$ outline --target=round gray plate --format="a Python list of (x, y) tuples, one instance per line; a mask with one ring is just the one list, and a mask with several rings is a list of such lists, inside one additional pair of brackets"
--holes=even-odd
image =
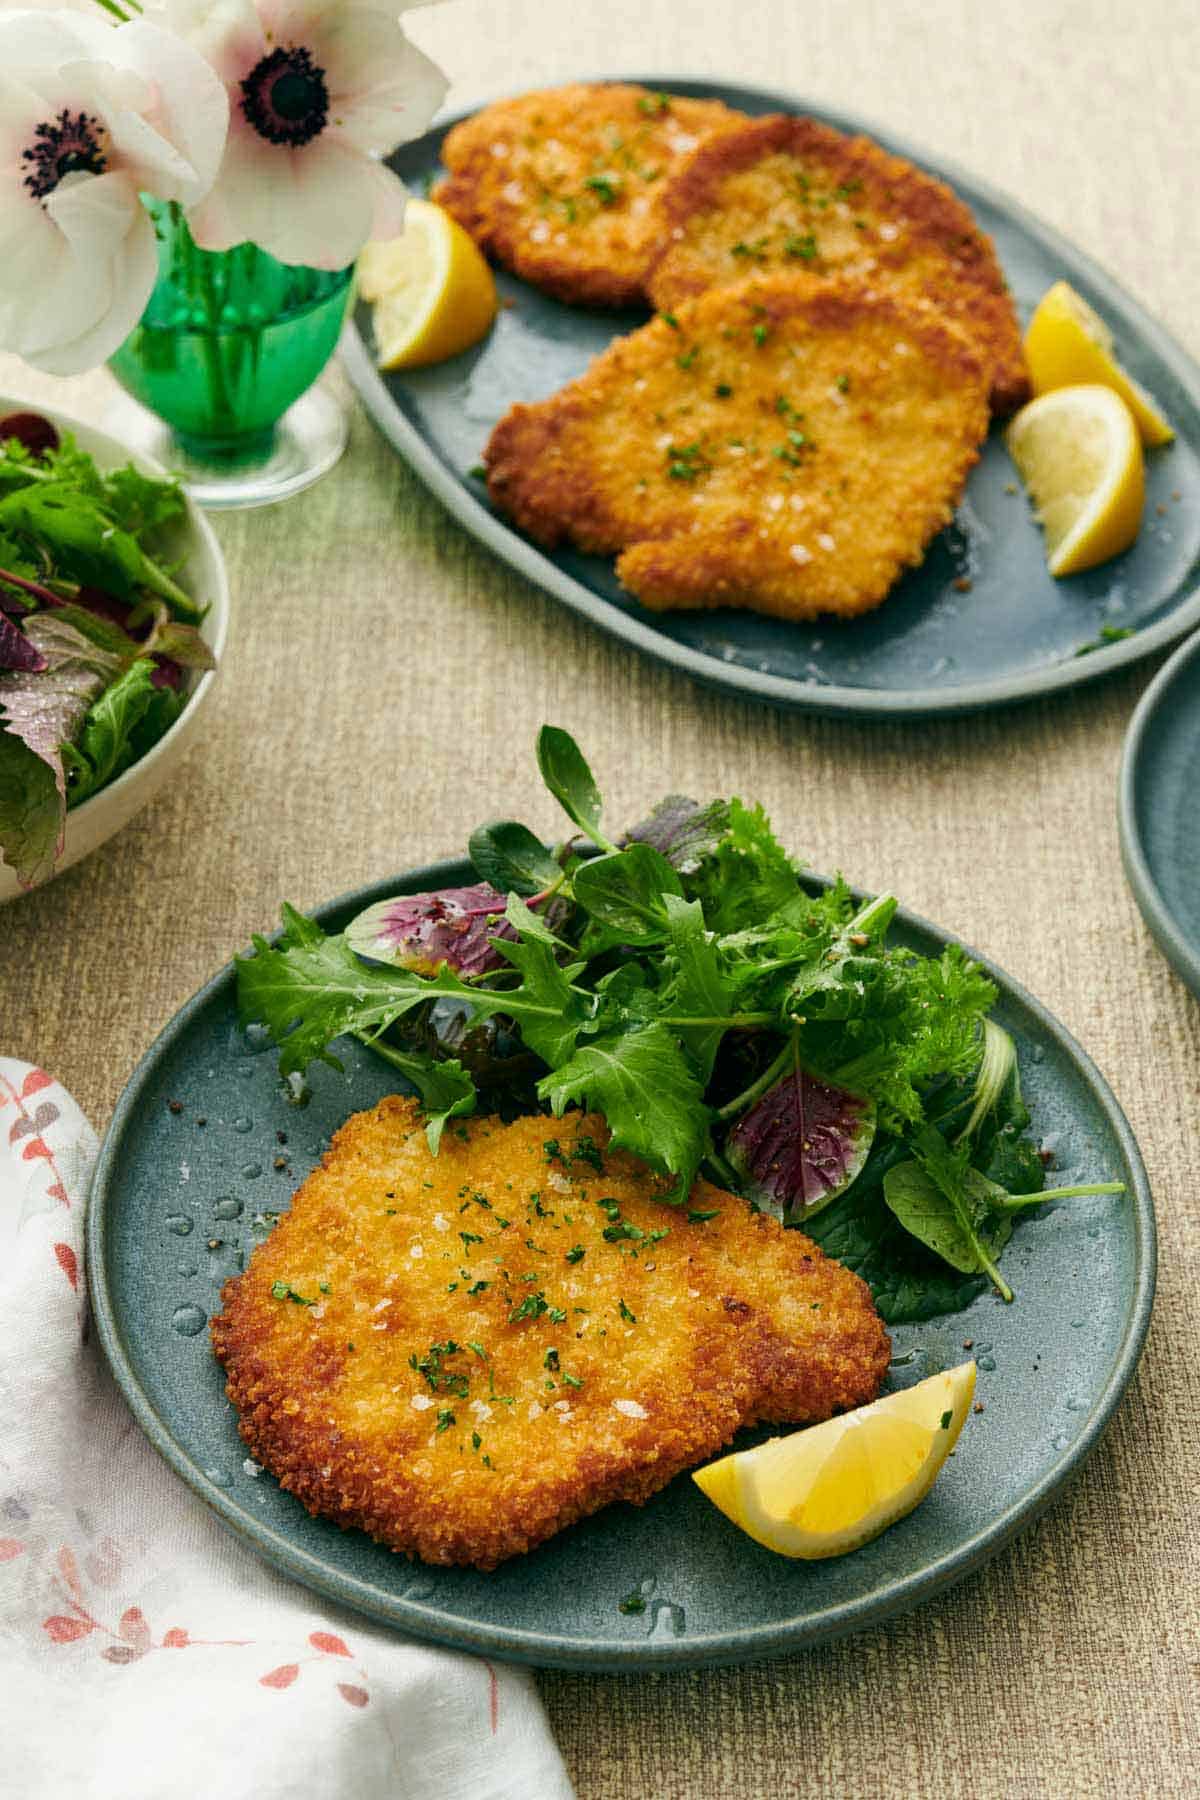
[(1140, 701), (1126, 735), (1119, 786), (1119, 822), (1122, 856), (1128, 880), (1149, 928), (1169, 961), (1193, 992), (1200, 996), (1200, 835), (1197, 830), (1200, 783), (1200, 633), (1182, 646), (1161, 670)]
[[(513, 568), (612, 635), (714, 688), (791, 709), (843, 714), (889, 715), (963, 712), (1074, 686), (1160, 649), (1200, 622), (1200, 368), (1101, 268), (1023, 208), (946, 163), (853, 116), (826, 112), (791, 94), (656, 73), (626, 79), (725, 102), (753, 115), (776, 110), (807, 112), (844, 130), (861, 131), (954, 184), (995, 244), (1023, 320), (1055, 279), (1066, 278), (1111, 322), (1123, 361), (1161, 400), (1178, 433), (1175, 445), (1147, 456), (1147, 522), (1127, 554), (1089, 573), (1056, 583), (1046, 572), (1041, 534), (994, 428), (951, 528), (933, 541), (920, 568), (907, 574), (879, 610), (857, 621), (795, 624), (737, 611), (652, 613), (619, 588), (610, 561), (568, 550), (546, 554), (515, 532), (490, 507), (484, 485), (470, 475), (494, 424), (513, 402), (541, 400), (578, 375), (611, 338), (643, 323), (646, 313), (601, 313), (563, 306), (503, 272), (497, 282), (508, 307), (480, 347), (432, 369), (382, 375), (373, 364), (369, 308), (361, 304), (342, 341), (350, 378), (381, 431), (463, 526)], [(441, 141), (457, 115), (393, 155), (391, 164), (418, 193), (438, 172)], [(1099, 642), (1105, 627), (1135, 633), (1119, 642)]]
[[(415, 1636), (491, 1655), (552, 1666), (621, 1669), (729, 1663), (782, 1653), (861, 1627), (928, 1596), (979, 1565), (1040, 1511), (1098, 1440), (1135, 1368), (1149, 1320), (1156, 1268), (1153, 1206), (1139, 1150), (1107, 1085), (1076, 1043), (1031, 997), (985, 962), (1002, 993), (997, 1016), (1018, 1041), (1025, 1092), (1062, 1181), (1123, 1179), (1129, 1194), (1054, 1206), (1021, 1225), (1004, 1260), (1016, 1303), (981, 1295), (966, 1313), (894, 1331), (893, 1385), (904, 1385), (964, 1360), (963, 1340), (973, 1338), (984, 1414), (971, 1418), (955, 1455), (920, 1508), (859, 1553), (825, 1563), (793, 1563), (762, 1549), (728, 1523), (684, 1476), (640, 1509), (616, 1504), (491, 1573), (412, 1565), (366, 1538), (310, 1516), (267, 1475), (250, 1470), (204, 1327), (226, 1278), (237, 1271), (347, 1115), (396, 1087), (387, 1066), (353, 1041), (339, 1044), (346, 1071), (315, 1070), (309, 1107), (299, 1111), (282, 1096), (274, 1055), (239, 1029), (232, 968), (221, 973), (185, 1006), (144, 1057), (119, 1102), (93, 1178), (87, 1228), (90, 1293), (100, 1341), (137, 1420), (172, 1467), (257, 1553), (318, 1592)], [(376, 899), (473, 880), (467, 863), (443, 863), (345, 896), (315, 915), (330, 930)], [(902, 913), (896, 936), (924, 952), (941, 952), (945, 936)], [(622, 1615), (617, 1603), (636, 1589), (647, 1599), (643, 1614)]]

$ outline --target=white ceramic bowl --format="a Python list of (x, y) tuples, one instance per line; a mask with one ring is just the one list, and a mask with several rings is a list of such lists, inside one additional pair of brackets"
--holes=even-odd
[[(225, 564), (211, 525), (189, 500), (186, 519), (180, 523), (170, 556), (181, 560), (180, 584), (209, 612), (200, 628), (218, 663), (217, 670), (202, 673), (193, 688), (183, 712), (161, 739), (121, 776), (67, 814), (64, 848), (53, 873), (59, 874), (108, 840), (152, 799), (192, 743), (222, 661), (228, 626), (230, 603)], [(17, 411), (34, 411), (52, 420), (59, 430), (70, 432), (102, 469), (120, 467), (131, 461), (145, 474), (162, 476), (165, 472), (158, 464), (123, 445), (120, 441), (55, 409), (0, 394), (0, 418)], [(0, 904), (25, 892), (10, 866), (0, 856)]]

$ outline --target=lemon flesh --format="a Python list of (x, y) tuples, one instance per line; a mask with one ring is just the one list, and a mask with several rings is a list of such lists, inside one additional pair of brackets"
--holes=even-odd
[(433, 202), (411, 199), (406, 207), (404, 232), (396, 238), (367, 245), (358, 261), (359, 294), (374, 306), (374, 333), (379, 367), (390, 370), (425, 366), (448, 359), (473, 346), (487, 331), (495, 318), (498, 302), (493, 274), (475, 244), (459, 224)]
[(710, 1500), (748, 1535), (767, 1548), (792, 1558), (817, 1559), (837, 1556), (862, 1546), (915, 1508), (929, 1490), (959, 1436), (974, 1395), (976, 1365), (971, 1361), (824, 1423), (723, 1458), (694, 1472), (693, 1479)]
[(1032, 400), (1013, 418), (1005, 434), (1005, 443), (1035, 504), (1044, 531), (1048, 570), (1056, 578), (1085, 571), (1125, 551), (1138, 535), (1145, 503), (1144, 459), (1135, 420), (1125, 402), (1108, 386), (1085, 385), (1057, 389)]
[(1109, 387), (1123, 399), (1133, 415), (1143, 442), (1152, 447), (1171, 442), (1175, 433), (1153, 397), (1123, 369), (1116, 357), (1112, 334), (1106, 323), (1070, 285), (1062, 280), (1049, 288), (1036, 309), (1025, 334), (1024, 349), (1035, 395), (1070, 386), (1095, 383)]

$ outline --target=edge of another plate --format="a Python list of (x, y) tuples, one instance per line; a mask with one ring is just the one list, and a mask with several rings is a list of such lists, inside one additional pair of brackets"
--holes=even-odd
[(1200, 997), (1200, 947), (1190, 942), (1176, 921), (1153, 874), (1143, 841), (1139, 813), (1138, 790), (1143, 757), (1148, 753), (1150, 735), (1161, 720), (1161, 708), (1168, 703), (1180, 678), (1192, 674), (1194, 665), (1200, 664), (1200, 632), (1182, 644), (1156, 675), (1143, 694), (1127, 728), (1122, 754), (1118, 788), (1118, 825), (1122, 860), (1126, 876), (1147, 927), (1172, 967), (1194, 994)]
[[(283, 1535), (249, 1519), (240, 1507), (203, 1476), (142, 1387), (126, 1346), (107, 1270), (110, 1210), (118, 1201), (123, 1136), (140, 1104), (142, 1090), (166, 1052), (234, 975), (228, 963), (181, 1008), (140, 1060), (121, 1095), (104, 1139), (90, 1186), (86, 1225), (87, 1278), (91, 1308), (101, 1346), (135, 1419), (164, 1460), (246, 1545), (280, 1571), (334, 1602), (413, 1636), (453, 1648), (545, 1667), (625, 1672), (638, 1668), (684, 1668), (732, 1664), (781, 1655), (853, 1632), (918, 1604), (981, 1566), (1038, 1516), (1098, 1443), (1136, 1369), (1150, 1320), (1156, 1277), (1156, 1226), (1148, 1177), (1133, 1133), (1106, 1081), (1073, 1036), (1025, 989), (976, 952), (968, 950), (1007, 996), (1028, 1010), (1079, 1072), (1106, 1116), (1127, 1169), (1135, 1219), (1136, 1275), (1128, 1322), (1115, 1362), (1080, 1434), (1058, 1462), (1019, 1501), (952, 1551), (873, 1595), (863, 1596), (785, 1622), (668, 1642), (592, 1642), (525, 1630), (447, 1621), (430, 1606), (383, 1592), (371, 1582), (333, 1570)], [(397, 891), (398, 882), (413, 892), (462, 880), (465, 864), (456, 861), (434, 864), (352, 891), (316, 909), (313, 916), (324, 923)], [(896, 923), (952, 944), (960, 942), (913, 914), (900, 911)]]
[[(1200, 622), (1200, 587), (1167, 617), (1093, 653), (997, 679), (944, 689), (872, 689), (831, 685), (813, 689), (793, 679), (724, 662), (670, 639), (576, 580), (468, 491), (395, 404), (352, 317), (342, 333), (341, 354), (351, 383), (376, 426), (459, 523), (506, 564), (608, 634), (710, 688), (791, 711), (840, 716), (954, 716), (1071, 689), (1132, 664), (1173, 643)], [(941, 156), (932, 164), (925, 149), (860, 115), (814, 106), (793, 93), (675, 72), (582, 74), (559, 79), (621, 81), (734, 100), (741, 96), (787, 112), (810, 111), (844, 131), (871, 135), (891, 150), (1011, 216), (1020, 226), (1101, 291), (1119, 296), (1121, 309), (1134, 319), (1141, 334), (1200, 402), (1200, 365), (1104, 268), (1020, 203)], [(424, 137), (439, 140), (454, 123), (511, 94), (505, 89), (441, 116)]]

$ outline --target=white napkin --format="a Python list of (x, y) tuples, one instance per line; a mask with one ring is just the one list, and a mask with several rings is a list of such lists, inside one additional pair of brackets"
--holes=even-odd
[(572, 1791), (530, 1676), (512, 1668), (416, 1645), (334, 1608), (273, 1573), (240, 1545), (179, 1482), (143, 1439), (88, 1336), (82, 1245), (83, 1200), (97, 1145), (94, 1133), (72, 1098), (43, 1071), (0, 1057), (0, 1717), (0, 1794), (34, 1800), (118, 1795), (123, 1800), (179, 1800), (216, 1793), (268, 1800), (572, 1800)]

